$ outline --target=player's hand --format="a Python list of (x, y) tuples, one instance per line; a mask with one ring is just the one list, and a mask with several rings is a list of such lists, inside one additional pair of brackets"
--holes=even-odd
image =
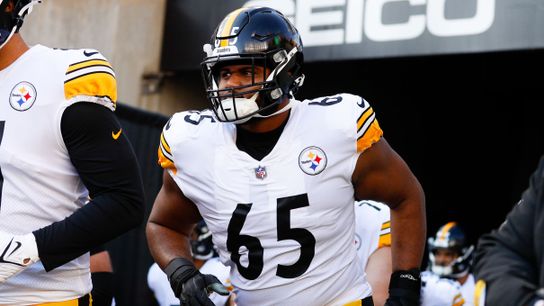
[(0, 231), (0, 284), (4, 282), (9, 278), (21, 272), (29, 266), (39, 260), (39, 257), (36, 242), (34, 235), (31, 233), (24, 235), (14, 235)]
[(416, 306), (420, 305), (421, 280), (419, 269), (405, 270), (393, 272), (391, 278), (389, 286), (389, 296), (384, 306)]
[(228, 295), (229, 292), (216, 277), (212, 275), (202, 274), (198, 271), (191, 261), (183, 258), (176, 258), (169, 263), (165, 270), (175, 295), (179, 298), (182, 306), (214, 306), (213, 302), (208, 297), (208, 293), (215, 292), (221, 295)]

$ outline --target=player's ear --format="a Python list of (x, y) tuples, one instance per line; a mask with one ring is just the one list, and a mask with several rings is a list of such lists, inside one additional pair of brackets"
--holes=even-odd
[(14, 9), (14, 4), (12, 0), (8, 0), (8, 3), (4, 11), (6, 13), (11, 13)]

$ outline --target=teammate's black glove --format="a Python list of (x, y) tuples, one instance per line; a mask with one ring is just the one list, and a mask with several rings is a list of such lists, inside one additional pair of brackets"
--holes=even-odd
[(216, 277), (212, 275), (202, 274), (198, 271), (192, 262), (183, 258), (174, 258), (165, 269), (168, 279), (175, 294), (180, 300), (181, 306), (215, 306), (208, 297), (208, 294), (213, 291), (221, 295), (228, 295), (229, 292)]
[(418, 269), (405, 270), (392, 272), (389, 288), (389, 297), (384, 306), (415, 306), (420, 305), (420, 295), (421, 285), (420, 270)]

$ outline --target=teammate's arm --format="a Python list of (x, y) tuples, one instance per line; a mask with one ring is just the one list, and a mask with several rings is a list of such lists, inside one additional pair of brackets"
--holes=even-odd
[(390, 287), (406, 283), (398, 281), (410, 279), (410, 277), (402, 277), (403, 273), (410, 271), (417, 280), (414, 286), (419, 286), (419, 272), (411, 269), (419, 269), (423, 255), (426, 233), (425, 205), (424, 194), (422, 188), (418, 181), (402, 158), (391, 148), (383, 137), (359, 156), (352, 179), (355, 189), (355, 199), (371, 199), (385, 203), (391, 208), (392, 258), (392, 266), (393, 272)]
[(391, 246), (384, 246), (373, 252), (369, 257), (365, 270), (369, 284), (371, 285), (372, 291), (372, 298), (375, 306), (383, 306), (388, 296), (388, 288), (391, 272), (392, 274), (391, 263)]
[(40, 258), (47, 272), (80, 256), (93, 248), (114, 238), (139, 224), (143, 218), (143, 188), (139, 169), (134, 152), (127, 138), (123, 135), (117, 139), (112, 139), (112, 133), (121, 130), (120, 125), (112, 111), (98, 104), (80, 102), (68, 107), (63, 114), (61, 122), (61, 132), (72, 163), (78, 172), (92, 200), (65, 219), (33, 232), (36, 239)]

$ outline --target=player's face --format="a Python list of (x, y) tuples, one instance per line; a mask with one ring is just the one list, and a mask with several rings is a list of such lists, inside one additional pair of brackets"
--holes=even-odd
[[(218, 83), (219, 89), (233, 88), (241, 86), (245, 86), (250, 85), (254, 83), (264, 82), (269, 73), (269, 69), (260, 66), (246, 65), (232, 65), (223, 67), (219, 72)], [(235, 89), (234, 92), (257, 90), (261, 88), (260, 84), (252, 87), (245, 88), (238, 90)], [(243, 96), (246, 98), (249, 98), (254, 94), (248, 94)]]
[(458, 256), (457, 252), (449, 249), (438, 249), (434, 252), (436, 264), (442, 266), (446, 266), (453, 262)]

